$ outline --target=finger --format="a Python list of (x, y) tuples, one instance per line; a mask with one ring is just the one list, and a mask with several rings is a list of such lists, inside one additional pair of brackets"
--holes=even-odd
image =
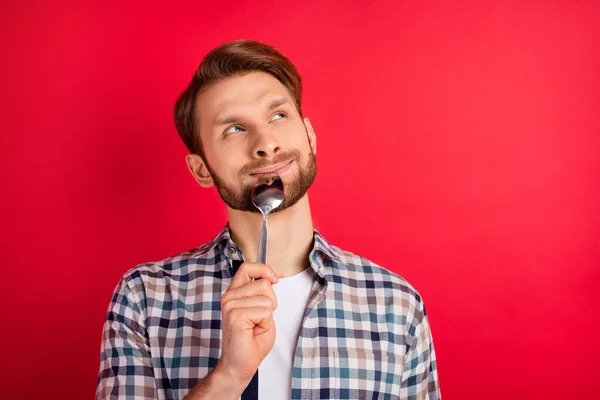
[(249, 297), (238, 299), (228, 301), (222, 305), (222, 312), (225, 314), (229, 313), (231, 310), (241, 308), (249, 308), (258, 307), (271, 308), (273, 311), (276, 307), (271, 298), (264, 296), (255, 296), (253, 297)]
[(233, 278), (230, 287), (235, 288), (242, 286), (250, 282), (254, 279), (262, 278), (267, 280), (272, 283), (275, 283), (279, 280), (273, 268), (265, 264), (245, 262), (240, 265)]
[(221, 296), (222, 304), (231, 300), (239, 299), (256, 296), (262, 296), (269, 297), (273, 303), (273, 307), (276, 308), (278, 303), (275, 293), (270, 282), (264, 279), (260, 279), (246, 284), (246, 285), (233, 289), (230, 288)]

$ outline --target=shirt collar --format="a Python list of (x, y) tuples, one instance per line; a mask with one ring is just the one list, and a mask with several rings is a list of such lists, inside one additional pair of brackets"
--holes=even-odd
[[(338, 249), (331, 245), (315, 228), (314, 233), (314, 241), (313, 248), (309, 256), (310, 260), (316, 262), (319, 270), (325, 258), (339, 262), (342, 262)], [(194, 252), (193, 257), (198, 258), (210, 251), (214, 249), (218, 252), (224, 251), (232, 248), (237, 249), (237, 246), (231, 238), (229, 223), (227, 223), (219, 233), (210, 241), (202, 245)]]

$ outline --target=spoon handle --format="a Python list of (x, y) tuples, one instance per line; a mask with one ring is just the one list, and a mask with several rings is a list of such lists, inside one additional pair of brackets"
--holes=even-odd
[(267, 258), (267, 254), (268, 232), (267, 218), (265, 214), (263, 219), (263, 223), (260, 235), (259, 241), (259, 245), (257, 257), (257, 263), (261, 263), (266, 264)]

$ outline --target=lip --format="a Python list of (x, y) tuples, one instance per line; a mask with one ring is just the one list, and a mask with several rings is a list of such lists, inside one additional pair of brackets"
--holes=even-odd
[(253, 172), (249, 175), (258, 177), (274, 173), (281, 174), (286, 171), (291, 165), (293, 161), (294, 160), (283, 163), (282, 163), (253, 171)]

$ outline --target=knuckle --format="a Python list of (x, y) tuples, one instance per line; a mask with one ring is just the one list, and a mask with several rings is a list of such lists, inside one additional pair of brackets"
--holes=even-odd
[(221, 296), (220, 301), (220, 302), (222, 305), (229, 301), (231, 298), (231, 291), (227, 291)]
[(239, 315), (241, 311), (240, 309), (233, 309), (231, 310), (230, 310), (226, 318), (227, 318), (228, 324), (231, 324), (238, 320), (239, 320)]
[(222, 312), (225, 313), (229, 313), (231, 310), (232, 306), (231, 302), (225, 302), (227, 303), (222, 303), (221, 308)]

